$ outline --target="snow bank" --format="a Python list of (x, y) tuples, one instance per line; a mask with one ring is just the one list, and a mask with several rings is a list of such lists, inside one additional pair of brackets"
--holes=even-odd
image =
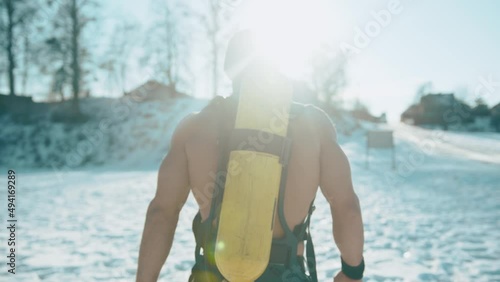
[[(54, 122), (52, 116), (59, 113), (62, 107), (68, 107), (69, 101), (59, 106), (49, 105), (44, 105), (47, 109), (31, 116), (23, 122), (14, 121), (11, 116), (0, 116), (0, 153), (2, 157), (0, 161), (0, 166), (8, 166), (14, 168), (45, 168), (65, 171), (83, 167), (104, 166), (115, 169), (145, 167), (157, 167), (163, 157), (167, 153), (171, 136), (179, 121), (191, 112), (200, 111), (209, 101), (189, 98), (174, 98), (159, 100), (137, 102), (128, 97), (118, 99), (102, 98), (89, 98), (81, 100), (81, 111), (90, 118), (82, 123)], [(347, 112), (340, 112), (333, 118), (339, 134), (348, 136), (357, 131), (376, 126), (366, 122), (360, 122), (354, 118)]]
[(0, 152), (2, 156), (0, 166), (8, 165), (12, 167), (52, 168), (60, 170), (68, 170), (83, 166), (108, 165), (115, 167), (126, 167), (132, 165), (157, 165), (168, 150), (171, 135), (178, 122), (190, 112), (199, 111), (208, 101), (186, 98), (166, 99), (159, 101), (149, 101), (137, 102), (127, 98), (116, 99), (100, 98), (91, 98), (81, 100), (81, 111), (90, 118), (85, 123), (62, 123), (52, 122), (48, 112), (35, 121), (22, 124), (14, 122), (9, 116), (1, 116), (0, 139)]

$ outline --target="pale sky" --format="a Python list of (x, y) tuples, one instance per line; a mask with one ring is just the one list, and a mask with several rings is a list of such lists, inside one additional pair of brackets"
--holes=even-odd
[[(360, 53), (350, 58), (347, 66), (349, 83), (344, 95), (348, 100), (358, 98), (369, 106), (374, 113), (387, 112), (391, 120), (398, 119), (399, 115), (414, 99), (416, 90), (419, 85), (429, 81), (433, 83), (433, 90), (437, 92), (452, 92), (459, 89), (469, 88), (467, 99), (471, 104), (476, 96), (473, 91), (485, 80), (493, 80), (497, 85), (492, 92), (482, 91), (481, 96), (491, 105), (500, 102), (500, 2), (493, 0), (471, 1), (462, 1), (443, 0), (439, 1), (425, 0), (417, 1), (413, 0), (339, 1), (318, 1), (307, 1), (313, 5), (319, 5), (326, 28), (321, 28), (336, 43), (344, 42), (353, 45), (357, 28), (364, 30), (376, 20), (374, 13), (389, 9), (390, 5), (397, 5), (397, 10), (375, 36), (369, 36), (369, 45), (360, 49)], [(147, 21), (149, 10), (148, 5), (137, 5), (135, 1), (114, 1), (115, 5), (119, 2), (124, 13), (143, 22)], [(239, 4), (236, 8), (237, 16), (245, 13), (243, 8), (249, 1), (227, 1)], [(262, 14), (269, 8), (269, 4), (262, 4)], [(309, 21), (306, 17), (296, 21)], [(280, 12), (275, 16), (280, 19)]]
[[(422, 1), (401, 0), (403, 8), (400, 14), (393, 17), (392, 21), (351, 63), (349, 70), (351, 80), (348, 95), (356, 96), (369, 105), (374, 112), (388, 111), (391, 119), (395, 119), (407, 105), (414, 100), (416, 87), (423, 82), (432, 81), (435, 91), (450, 92), (465, 87), (469, 89), (467, 100), (473, 103), (476, 89), (482, 82), (481, 76), (487, 80), (492, 76), (497, 85), (492, 92), (480, 91), (481, 96), (491, 105), (500, 103), (500, 1), (432, 1), (428, 0)], [(384, 8), (389, 1), (378, 1), (371, 7), (364, 7), (353, 1), (342, 1), (350, 3), (347, 9), (349, 14), (359, 17), (356, 24), (363, 27), (363, 19), (371, 19), (370, 11)]]
[[(372, 34), (367, 37), (370, 44), (359, 49), (359, 53), (349, 58), (347, 67), (348, 85), (343, 94), (345, 100), (352, 101), (357, 98), (364, 103), (376, 114), (387, 112), (390, 120), (397, 120), (401, 112), (414, 100), (417, 87), (426, 82), (432, 82), (434, 92), (453, 92), (460, 89), (459, 95), (472, 104), (477, 96), (474, 91), (488, 80), (495, 86), (488, 91), (481, 90), (481, 96), (491, 106), (500, 102), (500, 2), (495, 0), (467, 1), (440, 0), (375, 0), (371, 1), (337, 0), (314, 0), (302, 2), (299, 16), (291, 17), (295, 29), (306, 26), (303, 36), (319, 33), (319, 37), (337, 46), (342, 43), (354, 46), (358, 35), (357, 28), (363, 31), (372, 28)], [(100, 36), (109, 36), (113, 25), (124, 20), (133, 21), (144, 28), (139, 32), (143, 32), (150, 22), (152, 10), (152, 0), (141, 1), (129, 0), (111, 0), (101, 3), (100, 15), (104, 16), (99, 28)], [(230, 7), (234, 7), (235, 21), (241, 25), (244, 20), (261, 20), (266, 16), (276, 17), (268, 22), (268, 26), (285, 22), (286, 15), (293, 7), (289, 4), (278, 4), (273, 6), (273, 1), (222, 0)], [(193, 71), (200, 74), (190, 94), (199, 97), (206, 97), (208, 73), (200, 61)], [(127, 82), (127, 88), (131, 88), (147, 80), (145, 72), (140, 67), (134, 54), (132, 67)], [(390, 20), (378, 24), (376, 14), (384, 14), (391, 7), (397, 7), (395, 14), (390, 12)], [(105, 86), (101, 85), (97, 93), (101, 95), (116, 96), (120, 93), (108, 93)], [(246, 11), (252, 4), (254, 8), (252, 12)], [(192, 59), (199, 62), (199, 56)], [(316, 28), (309, 32), (307, 28)], [(226, 85), (229, 81), (224, 77)]]

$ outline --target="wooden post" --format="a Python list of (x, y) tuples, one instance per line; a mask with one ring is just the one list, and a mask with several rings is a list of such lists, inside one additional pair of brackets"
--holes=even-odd
[[(369, 142), (367, 142), (365, 157), (365, 165), (368, 170), (369, 168), (369, 151), (370, 145), (369, 147)], [(367, 138), (369, 138), (369, 134), (367, 134)]]
[(392, 151), (392, 169), (395, 170), (396, 168), (395, 153), (396, 153), (395, 151), (395, 147), (393, 144)]
[(381, 130), (375, 130), (371, 131), (367, 131), (366, 157), (365, 162), (367, 168), (369, 168), (369, 156), (370, 148), (388, 148), (392, 149), (392, 168), (394, 169), (396, 168), (395, 159), (395, 147), (393, 135), (393, 131)]

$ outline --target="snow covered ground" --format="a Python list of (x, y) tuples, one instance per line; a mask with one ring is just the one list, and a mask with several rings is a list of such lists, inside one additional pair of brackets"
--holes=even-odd
[[(365, 239), (366, 281), (500, 281), (500, 136), (493, 135), (441, 132), (396, 125), (397, 169), (392, 171), (390, 150), (372, 150), (370, 170), (365, 168), (364, 132), (359, 130), (349, 137), (340, 136), (340, 141), (351, 161), (354, 183), (362, 205), (365, 227)], [(0, 281), (132, 281), (135, 274), (139, 245), (146, 208), (155, 191), (156, 171), (151, 169), (131, 170), (90, 167), (81, 171), (65, 171), (61, 172), (18, 169), (18, 267), (16, 276), (7, 275), (4, 261), (0, 277)], [(193, 263), (194, 239), (191, 232), (191, 221), (196, 212), (195, 204), (191, 196), (181, 214), (173, 248), (161, 274), (161, 281), (186, 281)], [(332, 281), (332, 277), (340, 268), (340, 258), (332, 238), (330, 210), (322, 196), (318, 194), (312, 226), (313, 237), (315, 241), (320, 281)], [(0, 242), (6, 242), (5, 228), (0, 234)], [(1, 255), (5, 261), (6, 244), (2, 243)], [(2, 188), (0, 196), (5, 200), (6, 194)], [(5, 213), (1, 213), (1, 221), (5, 222)]]
[(139, 100), (127, 96), (116, 99), (108, 98), (88, 98), (81, 101), (81, 110), (89, 119), (84, 123), (58, 123), (51, 120), (53, 113), (64, 108), (69, 103), (60, 105), (53, 105), (52, 114), (50, 110), (33, 121), (25, 123), (15, 123), (9, 115), (0, 116), (0, 160), (0, 166), (5, 165), (16, 167), (55, 168), (59, 170), (72, 170), (76, 168), (106, 165), (111, 165), (115, 168), (120, 167), (157, 166), (168, 150), (170, 137), (178, 122), (189, 113), (199, 110), (207, 104), (208, 100), (185, 98), (154, 100)]

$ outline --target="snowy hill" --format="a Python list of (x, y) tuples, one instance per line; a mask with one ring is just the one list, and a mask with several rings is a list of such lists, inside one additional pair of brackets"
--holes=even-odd
[[(0, 166), (8, 166), (14, 168), (42, 168), (66, 171), (84, 167), (107, 166), (114, 169), (127, 168), (156, 168), (168, 150), (171, 136), (178, 122), (189, 113), (200, 111), (209, 101), (184, 97), (180, 97), (135, 101), (129, 95), (118, 99), (106, 98), (87, 98), (80, 101), (81, 111), (89, 118), (85, 122), (71, 123), (64, 115), (64, 109), (70, 108), (70, 101), (59, 104), (35, 104), (36, 109), (16, 117), (12, 115), (0, 115), (0, 156)], [(334, 121), (340, 136), (348, 136), (357, 130), (374, 126), (368, 122), (361, 123), (345, 110), (337, 114)]]
[(168, 150), (169, 143), (172, 132), (179, 121), (190, 112), (199, 111), (208, 101), (189, 98), (177, 98), (137, 102), (132, 99), (125, 97), (120, 99), (98, 98), (90, 98), (81, 100), (81, 111), (90, 118), (82, 123), (62, 123), (53, 121), (58, 108), (54, 107), (30, 121), (21, 123), (14, 121), (12, 116), (4, 115), (0, 117), (0, 146), (0, 166), (18, 167), (47, 168), (66, 170), (81, 167), (99, 165), (113, 165), (113, 167), (126, 167), (132, 164), (137, 165), (157, 165)]

